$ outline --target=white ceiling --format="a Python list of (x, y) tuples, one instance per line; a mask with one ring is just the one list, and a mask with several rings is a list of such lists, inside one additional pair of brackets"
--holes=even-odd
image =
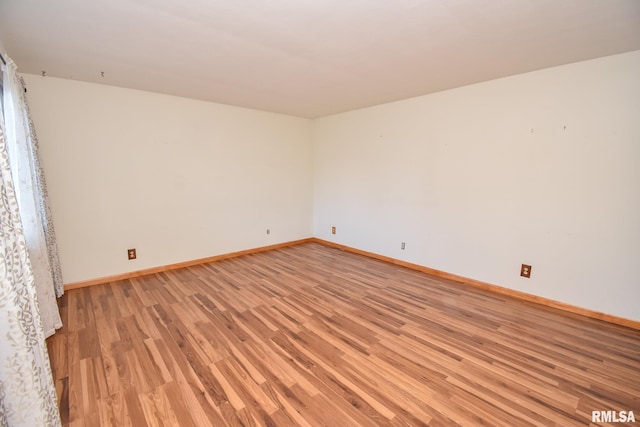
[(312, 118), (563, 64), (640, 49), (640, 0), (0, 0), (0, 40), (22, 72), (73, 79), (158, 92)]

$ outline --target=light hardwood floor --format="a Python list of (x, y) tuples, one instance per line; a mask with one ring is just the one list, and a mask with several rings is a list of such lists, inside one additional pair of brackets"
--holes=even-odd
[(631, 410), (640, 417), (640, 331), (537, 306), (428, 276), (418, 272), (312, 242), (272, 251), (70, 291), (60, 300), (64, 327), (48, 341), (63, 423), (69, 426), (214, 426), (231, 425), (300, 426), (435, 425), (590, 425), (592, 410)]

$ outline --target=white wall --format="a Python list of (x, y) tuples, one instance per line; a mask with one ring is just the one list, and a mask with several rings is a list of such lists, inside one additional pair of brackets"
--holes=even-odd
[[(303, 238), (310, 235), (479, 280), (630, 319), (640, 320), (640, 275), (635, 274), (640, 256), (640, 53), (635, 52), (530, 73), (320, 119), (314, 121), (157, 94), (38, 76), (26, 75), (29, 100), (39, 136), (65, 276), (68, 283)], [(520, 263), (533, 264), (532, 279), (518, 277)], [(139, 260), (127, 262), (125, 250), (136, 246)], [(338, 235), (329, 234), (332, 225), (338, 226)]]
[[(317, 237), (520, 291), (640, 321), (640, 110), (640, 51), (525, 74), (314, 120), (314, 233)], [(532, 279), (519, 278), (520, 263), (532, 264)], [(330, 235), (330, 226), (337, 226), (337, 235)], [(401, 241), (406, 242), (406, 250), (400, 250)]]
[[(59, 245), (65, 283), (69, 283), (304, 238), (312, 236), (312, 186), (310, 120), (164, 95), (55, 78), (26, 75), (29, 103), (38, 134)], [(136, 247), (138, 260), (128, 262), (125, 250)]]

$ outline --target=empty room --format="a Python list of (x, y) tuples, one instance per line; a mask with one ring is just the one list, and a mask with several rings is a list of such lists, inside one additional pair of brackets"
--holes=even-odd
[(640, 424), (640, 3), (636, 0), (524, 0), (296, 1), (0, 0), (0, 320), (0, 426), (480, 426), (600, 426)]

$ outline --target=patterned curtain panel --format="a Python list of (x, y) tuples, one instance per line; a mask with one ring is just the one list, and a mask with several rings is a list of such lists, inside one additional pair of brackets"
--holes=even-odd
[(28, 255), (24, 234), (19, 216), (18, 205), (10, 167), (1, 111), (0, 109), (0, 364), (0, 426), (61, 426), (52, 374), (45, 342), (45, 338), (38, 307), (34, 277)]
[(38, 153), (38, 143), (25, 98), (24, 82), (16, 71), (16, 67), (11, 59), (7, 57), (7, 64), (4, 75), (4, 111), (5, 135), (12, 175), (19, 207), (20, 215), (36, 285), (38, 300), (45, 336), (50, 336), (62, 325), (57, 304), (56, 297), (62, 295), (63, 289), (62, 277), (48, 201), (46, 185)]

